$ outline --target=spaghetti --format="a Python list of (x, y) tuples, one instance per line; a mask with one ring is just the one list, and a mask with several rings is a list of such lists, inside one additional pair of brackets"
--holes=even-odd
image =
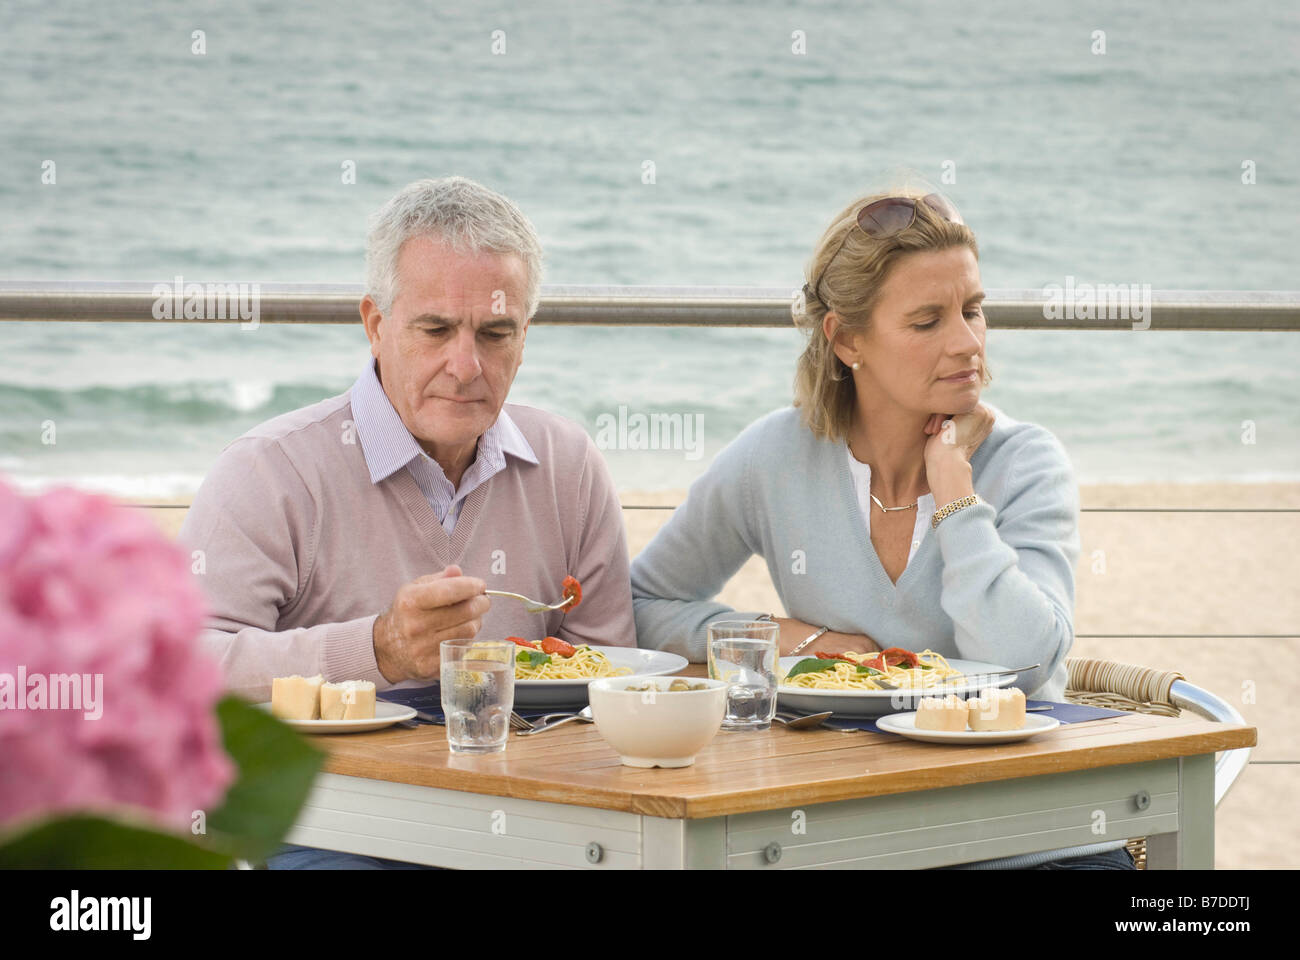
[(943, 656), (928, 649), (916, 654), (895, 647), (879, 653), (850, 653), (835, 655), (820, 654), (796, 664), (781, 682), (781, 686), (809, 689), (869, 690), (926, 690), (950, 683), (964, 675), (949, 665)]
[(515, 662), (515, 680), (578, 680), (627, 675), (632, 673), (632, 669), (615, 667), (605, 654), (584, 644), (576, 647), (557, 638), (547, 637), (538, 646), (520, 638), (510, 638), (521, 648), (517, 652)]

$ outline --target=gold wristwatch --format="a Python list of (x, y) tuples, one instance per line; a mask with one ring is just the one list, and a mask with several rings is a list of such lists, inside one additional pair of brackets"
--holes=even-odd
[(936, 529), (940, 522), (945, 518), (966, 507), (974, 505), (983, 501), (976, 495), (970, 495), (954, 501), (948, 504), (934, 514), (931, 521), (932, 525), (932, 529)]

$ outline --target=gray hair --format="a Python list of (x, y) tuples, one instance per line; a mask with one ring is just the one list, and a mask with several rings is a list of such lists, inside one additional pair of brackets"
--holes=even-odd
[(389, 313), (397, 293), (397, 267), (400, 250), (407, 239), (431, 234), (461, 253), (490, 252), (520, 256), (527, 274), (526, 317), (531, 318), (539, 306), (543, 251), (534, 227), (514, 203), (503, 196), (468, 178), (457, 176), (438, 179), (425, 179), (410, 183), (390, 199), (371, 219), (366, 254), (367, 292), (385, 315)]

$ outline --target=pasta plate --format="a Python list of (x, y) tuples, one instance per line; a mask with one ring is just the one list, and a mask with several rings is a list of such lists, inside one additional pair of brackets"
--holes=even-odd
[[(977, 695), (981, 689), (1013, 685), (1016, 679), (1015, 674), (996, 677), (980, 676), (1006, 668), (1001, 666), (984, 662), (947, 658), (948, 665), (962, 672), (963, 677), (939, 687), (922, 690), (861, 690), (801, 688), (778, 685), (778, 703), (799, 713), (815, 713), (829, 710), (844, 717), (874, 717), (915, 710), (920, 697), (954, 694), (963, 697)], [(806, 656), (790, 656), (780, 658), (781, 677)]]
[[(587, 686), (594, 678), (573, 679), (515, 679), (515, 707), (567, 706), (587, 703)], [(688, 665), (688, 661), (679, 655), (662, 651), (632, 647), (592, 646), (592, 649), (604, 654), (615, 669), (628, 668), (632, 672), (622, 676), (659, 676), (677, 673)]]

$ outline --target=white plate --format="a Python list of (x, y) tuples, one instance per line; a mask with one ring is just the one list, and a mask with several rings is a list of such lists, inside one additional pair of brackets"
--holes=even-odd
[(1055, 718), (1034, 713), (1026, 714), (1025, 727), (1019, 730), (999, 731), (955, 731), (917, 730), (915, 726), (916, 712), (911, 712), (879, 717), (875, 723), (880, 731), (898, 734), (918, 741), (948, 744), (990, 744), (1020, 741), (1057, 728), (1062, 724)]
[[(576, 705), (587, 701), (587, 686), (594, 677), (574, 680), (515, 679), (515, 707), (539, 707)], [(688, 665), (688, 661), (679, 655), (661, 651), (631, 647), (594, 646), (590, 649), (603, 653), (615, 668), (627, 667), (632, 670), (631, 676), (658, 676), (676, 673)]]
[[(945, 685), (940, 689), (921, 691), (827, 690), (778, 687), (778, 703), (800, 713), (814, 713), (829, 710), (846, 717), (874, 717), (915, 709), (921, 697), (952, 694), (964, 697), (975, 695), (987, 687), (1012, 685), (1016, 679), (1015, 674)], [(990, 673), (1006, 668), (983, 662), (947, 658), (949, 665), (967, 675), (977, 675)], [(781, 657), (780, 664), (783, 672), (787, 672), (806, 656)]]
[[(315, 734), (336, 733), (353, 733), (377, 730), (416, 716), (415, 709), (398, 704), (377, 700), (374, 719), (334, 720), (310, 720), (306, 721), (290, 720), (281, 721), (302, 732)], [(271, 704), (267, 702), (256, 705), (269, 713)]]

